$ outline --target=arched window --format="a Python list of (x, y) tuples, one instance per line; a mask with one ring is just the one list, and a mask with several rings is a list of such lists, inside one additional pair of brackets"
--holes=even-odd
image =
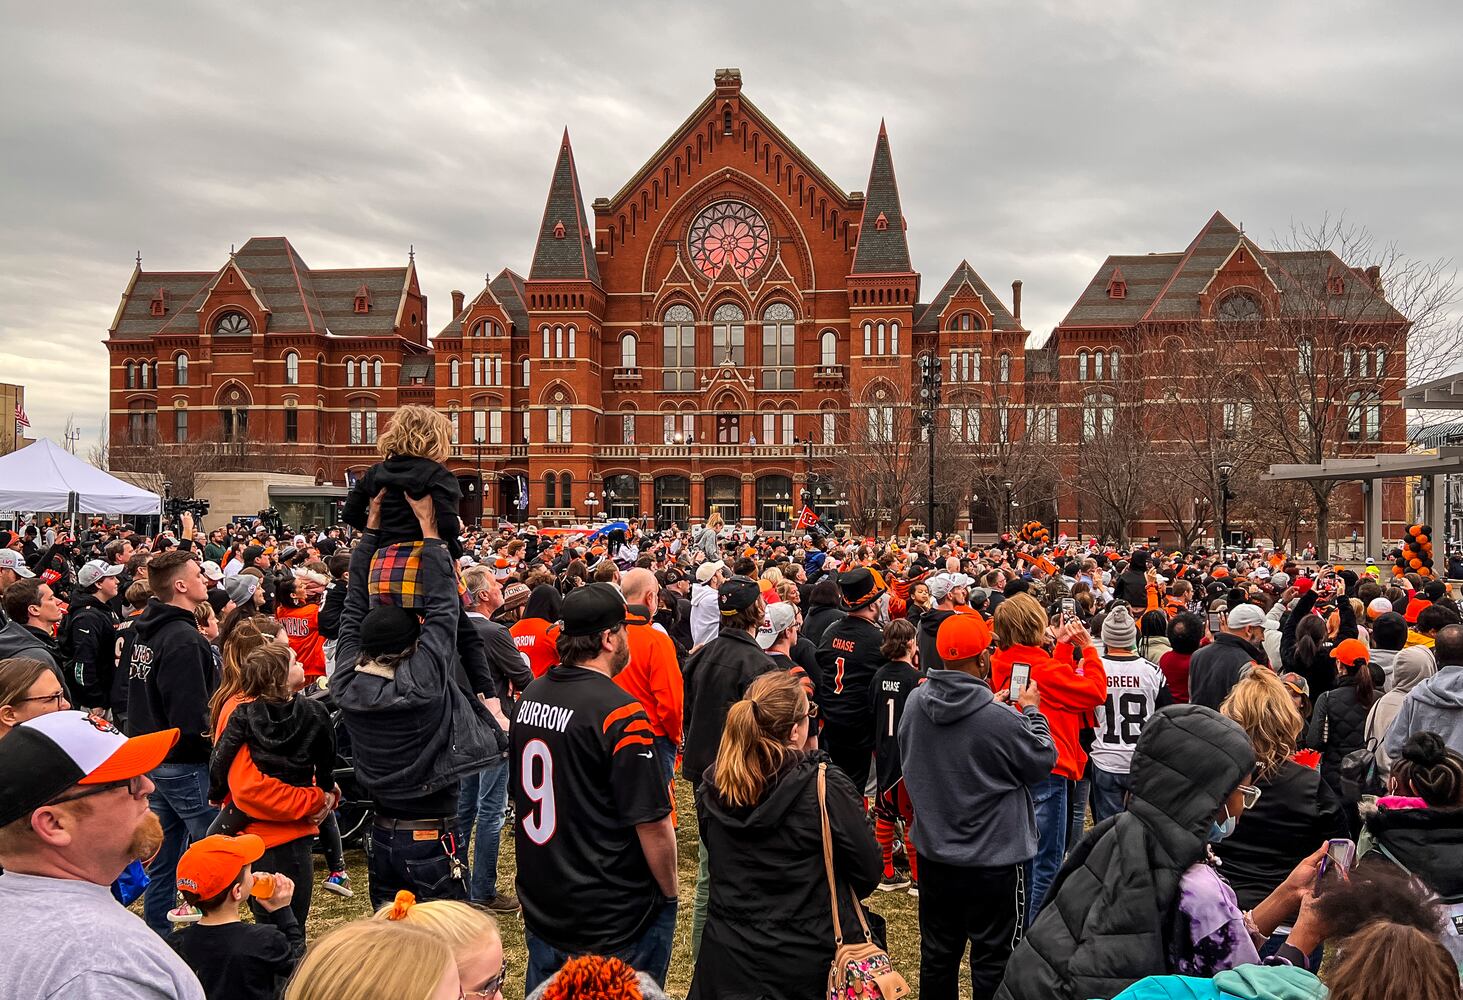
[(1087, 382), (1089, 375), (1089, 355), (1085, 350), (1077, 352), (1078, 370), (1078, 382)]
[(231, 311), (223, 314), (216, 320), (213, 332), (217, 335), (229, 335), (246, 336), (252, 334), (252, 328), (247, 316), (239, 312)]
[(958, 323), (958, 329), (962, 331), (969, 331), (972, 329), (971, 320), (971, 314), (967, 313), (963, 313), (959, 316)]
[(380, 358), (374, 360), (373, 365), (373, 385), (379, 387), (383, 384), (382, 380), (383, 372), (383, 362)]
[(576, 328), (573, 324), (567, 327), (567, 353), (561, 356), (572, 358), (577, 356), (575, 340), (576, 334)]
[(364, 387), (370, 385), (370, 363), (368, 359), (360, 359), (358, 363), (359, 373), (359, 384)]
[(461, 360), (455, 357), (450, 359), (449, 364), (449, 385), (453, 387), (458, 387), (461, 383)]
[(733, 364), (739, 367), (746, 365), (745, 346), (745, 315), (739, 306), (727, 302), (717, 308), (713, 316), (713, 362), (717, 365), (729, 360)]
[(776, 302), (766, 308), (763, 315), (762, 371), (761, 388), (765, 390), (794, 389), (794, 312), (786, 303)]
[(144, 361), (140, 365), (140, 388), (145, 389), (152, 388), (152, 368), (149, 362)]
[(634, 369), (638, 367), (638, 340), (634, 334), (627, 332), (620, 338), (620, 367), (627, 369)]
[(890, 326), (889, 349), (889, 354), (899, 354), (899, 325), (898, 321), (891, 321)]
[(1104, 381), (1104, 376), (1105, 354), (1100, 350), (1093, 353), (1094, 379), (1097, 381)]
[(541, 326), (542, 344), (542, 357), (547, 358), (553, 357), (552, 349), (551, 328), (547, 325)]
[(1116, 381), (1119, 377), (1119, 351), (1116, 349), (1111, 349), (1109, 359), (1109, 378)]
[(865, 356), (873, 354), (873, 344), (872, 337), (873, 325), (870, 321), (865, 321), (862, 326), (864, 347), (863, 352)]
[(285, 375), (285, 385), (299, 385), (299, 355), (291, 350), (284, 355)]
[(1244, 292), (1234, 292), (1221, 300), (1215, 310), (1215, 316), (1221, 322), (1258, 322), (1264, 318), (1259, 302), (1251, 294)]
[(1314, 354), (1313, 343), (1307, 338), (1302, 338), (1298, 344), (1297, 351), (1298, 373), (1304, 377), (1309, 377), (1313, 374)]
[(573, 509), (574, 504), (572, 493), (572, 489), (573, 479), (570, 473), (566, 472), (560, 475), (560, 497), (563, 508)]
[(137, 366), (130, 360), (125, 363), (125, 384), (127, 389), (133, 389), (137, 388)]
[(354, 387), (356, 383), (356, 368), (354, 359), (346, 359), (345, 363), (346, 387)]
[(824, 330), (820, 336), (820, 365), (826, 367), (837, 365), (837, 333), (832, 330)]
[(1362, 379), (1366, 379), (1370, 377), (1370, 362), (1371, 358), (1369, 349), (1363, 348), (1358, 351), (1359, 375)]
[(1387, 352), (1385, 347), (1378, 346), (1375, 350), (1375, 373), (1376, 377), (1380, 378), (1385, 376), (1385, 364)]
[(998, 381), (1005, 383), (1010, 382), (1011, 370), (1011, 354), (1004, 352), (999, 356), (998, 373)]
[(552, 471), (544, 474), (544, 506), (547, 508), (556, 508), (557, 476)]
[(180, 386), (188, 386), (188, 371), (189, 359), (186, 352), (180, 352), (174, 359), (175, 374), (174, 372), (175, 385)]
[(885, 322), (881, 321), (876, 324), (876, 353), (881, 356), (887, 354), (887, 328)]
[(694, 315), (686, 305), (677, 304), (669, 307), (664, 314), (662, 320), (663, 342), (662, 346), (663, 390), (675, 392), (688, 392), (695, 390), (695, 334)]

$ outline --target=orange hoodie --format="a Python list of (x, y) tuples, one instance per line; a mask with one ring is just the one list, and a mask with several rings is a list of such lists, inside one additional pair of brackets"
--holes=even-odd
[[(303, 837), (317, 835), (318, 827), (308, 819), (321, 809), (325, 800), (325, 791), (317, 787), (294, 786), (264, 774), (254, 765), (249, 748), (245, 746), (239, 750), (230, 768), (228, 779), (230, 798), (237, 807), (254, 820), (242, 832), (260, 836), (266, 847), (274, 847)], [(232, 712), (246, 699), (241, 695), (235, 695), (226, 702), (221, 711), (217, 732), (222, 733)]]
[(1018, 662), (1031, 664), (1031, 679), (1036, 682), (1040, 699), (1039, 709), (1046, 719), (1059, 755), (1053, 773), (1071, 780), (1080, 780), (1088, 759), (1079, 742), (1080, 730), (1091, 722), (1093, 710), (1105, 701), (1107, 694), (1107, 680), (1101, 659), (1092, 645), (1085, 648), (1080, 663), (1075, 662), (1071, 645), (1059, 644), (1053, 656), (1040, 647), (1016, 646), (996, 651), (992, 658), (991, 686), (996, 692), (1008, 688), (1013, 664)]
[(653, 735), (668, 737), (679, 746), (682, 735), (683, 707), (684, 702), (683, 679), (674, 644), (666, 634), (651, 624), (645, 616), (643, 606), (632, 606), (626, 628), (630, 652), (630, 662), (613, 680), (638, 701), (646, 713)]

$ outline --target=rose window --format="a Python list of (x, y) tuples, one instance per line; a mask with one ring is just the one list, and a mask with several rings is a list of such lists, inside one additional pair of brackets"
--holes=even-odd
[(743, 202), (726, 201), (713, 204), (702, 211), (691, 224), (688, 240), (690, 257), (693, 265), (705, 276), (714, 280), (728, 264), (737, 276), (744, 279), (756, 273), (767, 260), (770, 247), (770, 234), (766, 222), (756, 210)]

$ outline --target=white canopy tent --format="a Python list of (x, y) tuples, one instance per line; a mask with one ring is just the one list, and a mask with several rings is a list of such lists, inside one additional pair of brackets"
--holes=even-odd
[(162, 513), (162, 499), (156, 494), (120, 480), (74, 456), (48, 439), (43, 438), (28, 446), (0, 458), (0, 510), (21, 511), (66, 511), (72, 514), (113, 514), (158, 515)]

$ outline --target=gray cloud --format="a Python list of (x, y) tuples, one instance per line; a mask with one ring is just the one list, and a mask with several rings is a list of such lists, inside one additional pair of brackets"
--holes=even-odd
[(929, 293), (965, 258), (998, 290), (1025, 279), (1025, 322), (1042, 335), (1058, 322), (1107, 253), (1182, 249), (1216, 208), (1261, 239), (1339, 211), (1420, 258), (1453, 257), (1463, 225), (1463, 203), (1453, 192), (1463, 146), (1463, 72), (1456, 57), (1463, 7), (1448, 3), (1236, 3), (1222, 10), (1154, 0), (1105, 3), (678, 3), (65, 3), (37, 7), (5, 0), (6, 46), (0, 65), (0, 218), (0, 377), (26, 382), (34, 431), (56, 436), (73, 411), (90, 439), (106, 406), (104, 335), (139, 248), (149, 268), (211, 269), (250, 235), (287, 234), (312, 266), (397, 264), (414, 243), (436, 328), (445, 323), (450, 288), (474, 289), (485, 271), (527, 267), (561, 128), (570, 127), (586, 197), (612, 194), (709, 90), (714, 67), (741, 66), (747, 94), (844, 189), (864, 189), (878, 120), (887, 118), (914, 255)]

